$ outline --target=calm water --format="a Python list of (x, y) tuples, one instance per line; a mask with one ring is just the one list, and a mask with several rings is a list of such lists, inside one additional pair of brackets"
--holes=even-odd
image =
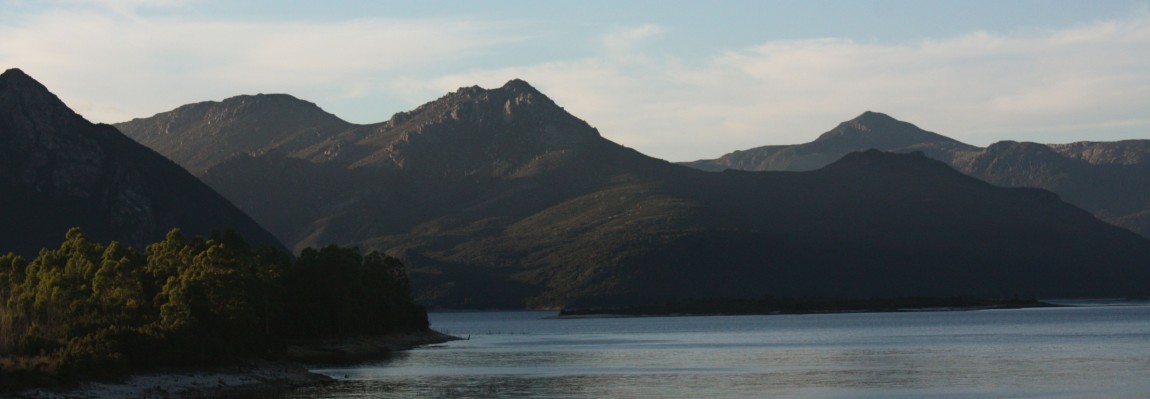
[(433, 329), (471, 339), (401, 353), (383, 361), (346, 367), (317, 367), (314, 371), (339, 379), (335, 384), (292, 391), (285, 398), (397, 398), (420, 397), (471, 398), (500, 397), (580, 398), (952, 398), (1150, 398), (1150, 306), (1128, 306), (956, 312), (806, 315), (555, 319), (552, 312), (440, 313), (431, 315)]

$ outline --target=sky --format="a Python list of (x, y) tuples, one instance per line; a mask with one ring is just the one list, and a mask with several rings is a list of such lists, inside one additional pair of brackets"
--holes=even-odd
[(0, 69), (19, 68), (48, 87), (69, 106), (93, 122), (114, 123), (164, 112), (189, 103), (220, 100), (240, 94), (286, 93), (311, 102), (350, 122), (375, 123), (466, 86), (495, 88), (514, 78), (524, 79), (612, 141), (672, 162), (716, 158), (728, 152), (766, 145), (804, 143), (869, 109), (980, 147), (1002, 140), (1054, 143), (1150, 138), (1150, 0), (778, 1), (596, 1), (481, 1), (0, 0)]

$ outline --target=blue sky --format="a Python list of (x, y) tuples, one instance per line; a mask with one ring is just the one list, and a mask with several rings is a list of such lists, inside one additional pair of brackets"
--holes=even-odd
[(19, 67), (45, 84), (73, 108), (93, 121), (109, 123), (153, 115), (187, 103), (222, 99), (238, 94), (289, 93), (355, 123), (376, 123), (463, 86), (497, 87), (514, 78), (525, 79), (577, 116), (596, 126), (604, 137), (654, 156), (674, 161), (713, 158), (731, 151), (763, 145), (802, 143), (867, 110), (881, 112), (978, 146), (1005, 139), (1051, 143), (1150, 137), (1150, 1), (636, 1), (392, 1), (0, 0), (0, 68)]

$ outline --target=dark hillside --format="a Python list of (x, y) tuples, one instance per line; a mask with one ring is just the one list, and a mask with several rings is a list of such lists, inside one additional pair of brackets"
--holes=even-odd
[(967, 174), (997, 185), (1013, 187), (1033, 187), (1053, 191), (1068, 202), (1087, 210), (1106, 221), (1150, 237), (1150, 161), (1150, 140), (1129, 140), (1114, 142), (1079, 142), (1068, 144), (1045, 144), (1005, 141), (995, 143), (986, 148), (970, 146), (880, 114), (869, 111), (804, 144), (760, 147), (731, 153), (714, 160), (701, 160), (684, 164), (701, 170), (716, 171), (727, 169), (756, 171), (775, 170), (811, 170), (830, 164), (848, 152), (876, 149), (895, 152), (921, 151), (930, 158), (938, 159)]
[(60, 233), (72, 227), (82, 227), (95, 239), (106, 241), (114, 240), (137, 247), (162, 238), (170, 228), (179, 227), (190, 233), (207, 235), (214, 230), (233, 229), (248, 237), (256, 245), (281, 247), (278, 241), (225, 199), (171, 161), (126, 137), (112, 126), (92, 124), (73, 112), (43, 86), (18, 69), (11, 69), (0, 75), (0, 153), (5, 154), (0, 159), (0, 220), (4, 221), (0, 234), (0, 252), (14, 251), (26, 255), (58, 240)]

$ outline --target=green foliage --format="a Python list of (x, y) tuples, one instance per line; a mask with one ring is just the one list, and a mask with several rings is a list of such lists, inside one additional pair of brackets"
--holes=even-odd
[(133, 367), (143, 367), (214, 364), (242, 357), (272, 355), (282, 338), (318, 338), (427, 329), (426, 311), (412, 303), (406, 272), (399, 260), (377, 253), (361, 256), (356, 249), (332, 246), (318, 250), (306, 249), (293, 267), (290, 255), (271, 249), (254, 250), (233, 231), (214, 235), (209, 239), (186, 239), (177, 228), (168, 233), (164, 240), (148, 246), (143, 253), (115, 242), (106, 245), (89, 241), (79, 229), (69, 229), (59, 249), (44, 249), (29, 262), (13, 254), (0, 256), (0, 359), (44, 357), (60, 377), (103, 376)]

